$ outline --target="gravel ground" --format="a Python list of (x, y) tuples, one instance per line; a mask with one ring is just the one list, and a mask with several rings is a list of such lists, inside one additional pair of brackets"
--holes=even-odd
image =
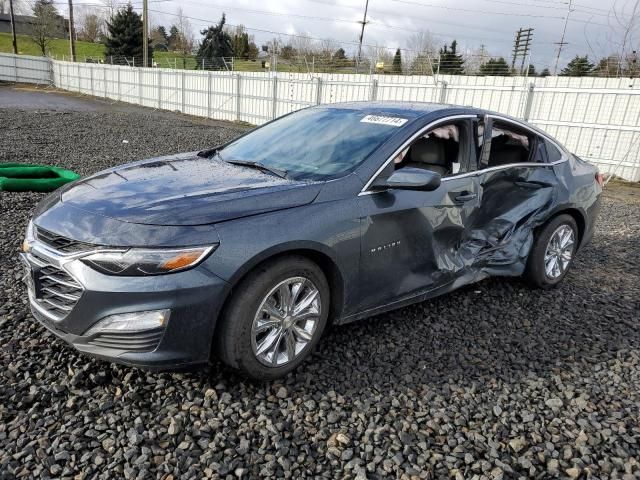
[[(0, 477), (151, 478), (327, 477), (378, 478), (639, 478), (640, 456), (640, 202), (626, 202), (621, 195), (606, 197), (595, 239), (581, 254), (562, 286), (554, 291), (532, 291), (517, 280), (491, 279), (447, 296), (330, 331), (310, 360), (283, 381), (265, 384), (249, 383), (218, 364), (205, 371), (183, 374), (154, 374), (89, 359), (68, 348), (35, 322), (28, 310), (17, 253), (27, 219), (41, 194), (0, 193), (2, 286), (0, 302)], [(87, 175), (107, 166), (149, 156), (196, 149), (237, 134), (240, 128), (168, 114), (114, 107), (75, 112), (0, 110), (0, 160), (59, 164)]]

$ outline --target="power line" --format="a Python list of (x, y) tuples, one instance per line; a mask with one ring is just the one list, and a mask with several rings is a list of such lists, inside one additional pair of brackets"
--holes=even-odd
[[(362, 22), (355, 20), (349, 20), (344, 18), (332, 17), (326, 17), (275, 12), (237, 7), (226, 7), (219, 5), (188, 0), (184, 0), (184, 3), (213, 7), (224, 9), (236, 10), (254, 14), (274, 16), (292, 17), (315, 21), (330, 22), (340, 22), (352, 24), (359, 24)], [(398, 30), (406, 32), (419, 33), (422, 30), (415, 30), (402, 26), (390, 24), (376, 20), (367, 20), (367, 24), (372, 27), (393, 30)], [(476, 27), (444, 21), (438, 23), (446, 24), (465, 29), (471, 28), (472, 29), (482, 30), (483, 32), (490, 31), (501, 34), (507, 35), (507, 32), (481, 27)], [(474, 39), (478, 37), (462, 34), (457, 32), (456, 37)], [(392, 14), (384, 12), (384, 16), (391, 16), (406, 19), (406, 16)], [(491, 37), (483, 36), (483, 38), (499, 41), (504, 41), (504, 38)], [(449, 37), (453, 35), (430, 31), (434, 34), (445, 37)], [(413, 16), (412, 19), (428, 21), (426, 18)], [(329, 3), (318, 0), (308, 0), (320, 3), (329, 4)], [(347, 6), (342, 7), (359, 10), (357, 7)], [(284, 36), (289, 34), (282, 33)]]
[[(533, 14), (520, 13), (504, 12), (470, 9), (440, 5), (428, 4), (410, 0), (389, 0), (394, 2), (412, 5), (429, 8), (436, 8), (454, 11), (458, 11), (477, 14), (490, 15), (512, 16), (532, 18), (540, 18), (560, 20), (564, 20), (567, 18), (557, 16)], [(591, 23), (592, 25), (607, 26), (607, 25), (593, 22), (588, 22), (581, 19), (572, 19), (571, 21), (582, 23)]]

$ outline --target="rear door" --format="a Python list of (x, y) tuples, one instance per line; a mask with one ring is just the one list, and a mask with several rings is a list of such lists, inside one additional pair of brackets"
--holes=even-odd
[(481, 200), (477, 214), (474, 218), (471, 235), (477, 249), (475, 262), (477, 267), (483, 267), (487, 273), (504, 273), (519, 274), (516, 270), (520, 269), (530, 249), (532, 238), (530, 224), (552, 205), (554, 196), (559, 192), (558, 181), (547, 155), (544, 138), (520, 124), (504, 118), (487, 116), (479, 122), (476, 137), (479, 142), (479, 154), (478, 177), (480, 185)]

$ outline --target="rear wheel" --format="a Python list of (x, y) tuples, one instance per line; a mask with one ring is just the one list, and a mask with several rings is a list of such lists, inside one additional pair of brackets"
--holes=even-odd
[(562, 214), (549, 221), (538, 233), (528, 259), (525, 276), (528, 281), (535, 286), (546, 289), (554, 287), (561, 282), (573, 262), (578, 243), (578, 230), (575, 220), (570, 215)]
[(238, 285), (222, 315), (215, 339), (217, 354), (224, 362), (254, 379), (267, 380), (284, 376), (302, 363), (320, 339), (327, 321), (329, 305), (329, 288), (325, 276), (317, 265), (301, 256), (288, 256), (267, 263), (253, 271)]

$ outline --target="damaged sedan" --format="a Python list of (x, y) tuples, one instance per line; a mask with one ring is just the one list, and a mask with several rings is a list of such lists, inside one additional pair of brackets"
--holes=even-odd
[(602, 187), (602, 177), (593, 166), (573, 155), (549, 135), (517, 119), (472, 108), (419, 103), (409, 104), (357, 102), (307, 108), (280, 118), (227, 143), (204, 151), (155, 158), (113, 168), (64, 186), (41, 201), (28, 227), (21, 254), (32, 313), (50, 331), (80, 351), (102, 359), (150, 369), (174, 369), (206, 364), (216, 357), (254, 379), (273, 379), (289, 373), (309, 356), (329, 324), (341, 324), (428, 299), (490, 276), (523, 277), (535, 288), (552, 288), (564, 279), (580, 248), (592, 238)]

